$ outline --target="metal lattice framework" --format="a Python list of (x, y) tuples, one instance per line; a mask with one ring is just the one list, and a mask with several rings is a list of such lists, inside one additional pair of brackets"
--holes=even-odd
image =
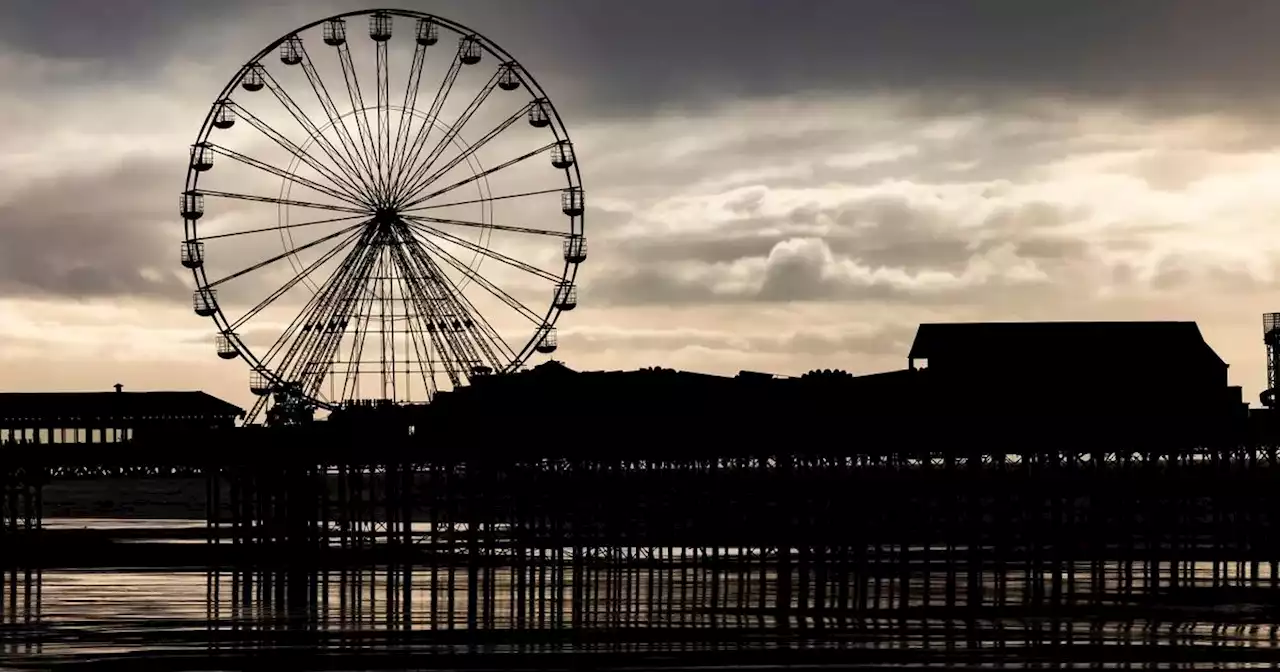
[(436, 392), (466, 384), (476, 377), (515, 371), (536, 355), (555, 351), (558, 315), (578, 304), (575, 276), (586, 255), (584, 192), (573, 146), (553, 104), (531, 75), (501, 47), (466, 26), (429, 14), (398, 10), (363, 10), (322, 19), (287, 34), (260, 51), (231, 78), (213, 104), (194, 144), (179, 207), (186, 226), (180, 262), (194, 274), (193, 310), (215, 322), (217, 355), (250, 363), (250, 390), (259, 397), (247, 420), (287, 421), (294, 413), (336, 409), (360, 400), (429, 401)]

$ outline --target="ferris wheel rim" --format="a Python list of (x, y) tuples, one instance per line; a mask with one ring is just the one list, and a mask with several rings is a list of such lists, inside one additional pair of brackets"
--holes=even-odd
[[(557, 143), (573, 143), (557, 106), (531, 72), (509, 52), (483, 33), (460, 23), (434, 13), (394, 8), (367, 8), (326, 16), (291, 30), (271, 42), (238, 68), (215, 98), (200, 127), (195, 145), (206, 144), (214, 128), (215, 117), (221, 104), (228, 100), (247, 74), (269, 57), (289, 40), (334, 21), (383, 14), (393, 17), (427, 20), (442, 28), (474, 41), (479, 47), (502, 63), (516, 66), (513, 74), (533, 96), (533, 100), (545, 113), (549, 121), (548, 127)], [(219, 335), (228, 339), (253, 372), (268, 377), (273, 384), (282, 387), (293, 384), (260, 359), (237, 332), (220, 303), (216, 303), (211, 317)], [(542, 316), (542, 322), (533, 335), (516, 353), (504, 372), (518, 371), (537, 351), (542, 338), (549, 332), (554, 335), (557, 322), (564, 311), (552, 301)], [(561, 170), (565, 175), (569, 190), (584, 191), (580, 163), (576, 161)], [(188, 164), (183, 194), (200, 194), (200, 171)], [(585, 238), (586, 211), (570, 218), (568, 238)], [(580, 264), (566, 259), (559, 275), (562, 282), (575, 287)], [(198, 291), (208, 289), (210, 284), (206, 268), (202, 265), (190, 269)], [(345, 403), (326, 400), (317, 395), (305, 395), (305, 399), (319, 409), (338, 410)], [(196, 234), (199, 225), (196, 221), (184, 218), (184, 244), (203, 240)], [(415, 108), (408, 113), (421, 112)]]

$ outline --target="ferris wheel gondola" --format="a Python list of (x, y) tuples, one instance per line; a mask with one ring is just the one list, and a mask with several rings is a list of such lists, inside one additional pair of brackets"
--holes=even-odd
[[(428, 401), (439, 391), (465, 385), (477, 376), (518, 370), (533, 356), (555, 352), (557, 317), (578, 306), (577, 271), (587, 254), (584, 224), (586, 204), (577, 154), (557, 110), (529, 72), (501, 47), (472, 29), (434, 15), (402, 10), (365, 10), (326, 18), (291, 31), (248, 59), (217, 96), (190, 151), (186, 183), (178, 201), (185, 232), (179, 262), (194, 275), (193, 311), (215, 322), (216, 355), (249, 363), (249, 389), (259, 399), (246, 420), (259, 420), (270, 403), (333, 410), (361, 400)], [(356, 40), (355, 26), (366, 22), (368, 40)]]

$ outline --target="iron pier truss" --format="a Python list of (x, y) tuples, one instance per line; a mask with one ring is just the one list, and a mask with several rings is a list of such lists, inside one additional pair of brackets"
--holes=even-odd
[(554, 104), (526, 69), (498, 45), (470, 28), (431, 14), (399, 10), (366, 10), (329, 17), (287, 33), (249, 59), (217, 95), (192, 147), (179, 208), (185, 232), (179, 261), (194, 275), (193, 310), (216, 324), (216, 355), (250, 364), (249, 388), (258, 398), (245, 420), (289, 424), (318, 410), (329, 411), (365, 401), (422, 402), (483, 376), (516, 371), (534, 356), (555, 351), (557, 317), (577, 305), (576, 273), (586, 256), (584, 192), (573, 144)]

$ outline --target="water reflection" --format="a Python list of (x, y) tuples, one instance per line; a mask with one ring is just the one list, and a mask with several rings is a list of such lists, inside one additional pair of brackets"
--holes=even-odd
[(0, 572), (0, 651), (6, 654), (22, 654), (29, 655), (41, 652), (42, 635), (39, 631), (42, 619), (42, 587), (41, 574), (37, 571), (12, 569)]
[[(488, 567), (415, 569), (388, 567), (309, 573), (245, 571), (179, 572), (95, 570), (4, 573), (0, 645), (6, 663), (46, 663), (71, 656), (164, 653), (240, 655), (264, 649), (392, 654), (397, 651), (566, 653), (721, 652), (769, 665), (771, 651), (785, 650), (789, 658), (829, 656), (818, 661), (913, 665), (957, 663), (1012, 669), (1049, 665), (1055, 667), (1182, 669), (1276, 666), (1278, 634), (1272, 608), (1242, 585), (1225, 593), (1149, 599), (1140, 592), (1125, 595), (1123, 580), (1097, 584), (1111, 593), (1046, 593), (1041, 604), (1023, 598), (1035, 582), (1019, 572), (983, 577), (984, 593), (995, 600), (981, 609), (928, 605), (925, 594), (947, 594), (948, 576), (884, 582), (880, 603), (851, 613), (828, 613), (805, 619), (781, 618), (770, 576), (691, 571), (686, 567), (601, 572), (591, 568), (515, 568), (496, 564)], [(1110, 566), (1102, 574), (1124, 576), (1118, 567)], [(1083, 574), (1076, 585), (1089, 586)]]
[[(394, 665), (402, 653), (535, 653), (547, 658), (594, 653), (599, 666), (635, 661), (682, 651), (694, 665), (851, 664), (917, 666), (949, 664), (1010, 669), (1041, 667), (1204, 669), (1274, 667), (1279, 658), (1280, 574), (1269, 563), (1193, 562), (1159, 566), (1137, 560), (982, 564), (970, 573), (964, 563), (939, 559), (972, 557), (965, 548), (880, 547), (856, 554), (826, 548), (783, 553), (727, 548), (514, 548), (488, 554), (451, 554), (425, 548), (431, 563), (309, 571), (226, 569), (214, 571), (130, 570), (12, 571), (0, 574), (0, 666), (23, 664), (41, 669), (66, 658), (164, 655), (174, 669), (211, 654), (230, 659), (276, 650), (362, 656), (359, 666)], [(105, 521), (51, 520), (50, 530), (88, 529), (156, 551), (204, 534), (201, 524), (187, 521)]]

